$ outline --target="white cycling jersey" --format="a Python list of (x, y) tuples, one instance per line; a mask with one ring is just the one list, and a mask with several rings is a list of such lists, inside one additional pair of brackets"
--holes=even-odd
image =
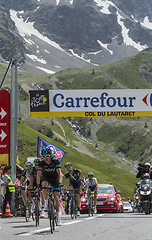
[(89, 177), (86, 181), (86, 184), (84, 185), (89, 186), (95, 186), (97, 183), (97, 179), (96, 178), (92, 178), (92, 181), (89, 181)]

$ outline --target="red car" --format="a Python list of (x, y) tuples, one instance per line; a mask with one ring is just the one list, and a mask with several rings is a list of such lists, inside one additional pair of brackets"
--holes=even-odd
[[(97, 195), (97, 211), (99, 212), (103, 211), (107, 211), (118, 212), (119, 211), (118, 202), (118, 197), (115, 190), (114, 186), (111, 184), (98, 184)], [(86, 196), (82, 195), (81, 198), (81, 207), (80, 209), (81, 213), (87, 213), (88, 211), (87, 198), (87, 194), (84, 195)]]

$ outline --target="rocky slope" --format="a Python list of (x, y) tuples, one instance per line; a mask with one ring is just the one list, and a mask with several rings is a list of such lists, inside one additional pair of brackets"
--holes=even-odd
[[(63, 69), (74, 67), (90, 67), (94, 65), (100, 65), (130, 56), (151, 46), (152, 38), (152, 22), (150, 21), (152, 13), (152, 4), (150, 0), (145, 1), (133, 0), (123, 1), (113, 0), (110, 1), (106, 0), (27, 0), (29, 1), (17, 0), (14, 1), (10, 0), (0, 0), (1, 11), (5, 11), (5, 16), (1, 22), (3, 27), (9, 22), (7, 29), (9, 33), (12, 44), (8, 44), (7, 40), (3, 47), (4, 51), (6, 45), (6, 51), (2, 54), (4, 59), (7, 59), (14, 54), (18, 53), (20, 59), (23, 63), (25, 57), (25, 63), (21, 69), (32, 71), (53, 73)], [(3, 32), (0, 36), (1, 42), (5, 43), (5, 37), (8, 33)], [(14, 41), (14, 35), (19, 37)], [(19, 35), (23, 38), (21, 42)], [(10, 52), (8, 55), (8, 48)]]

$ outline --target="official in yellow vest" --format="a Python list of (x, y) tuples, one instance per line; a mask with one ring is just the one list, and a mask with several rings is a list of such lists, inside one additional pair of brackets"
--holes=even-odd
[(11, 206), (12, 191), (13, 192), (15, 192), (15, 184), (13, 184), (13, 182), (11, 178), (11, 166), (7, 166), (4, 168), (6, 172), (4, 176), (3, 180), (5, 184), (5, 186), (3, 186), (4, 190), (3, 191), (5, 198), (3, 205), (3, 213), (1, 217), (5, 217), (5, 211), (7, 202), (9, 202), (9, 206)]

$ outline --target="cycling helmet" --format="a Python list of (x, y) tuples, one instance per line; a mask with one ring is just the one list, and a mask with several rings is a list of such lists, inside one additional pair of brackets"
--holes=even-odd
[(89, 172), (88, 175), (89, 176), (93, 176), (93, 172)]
[(48, 154), (52, 154), (52, 149), (49, 147), (44, 147), (41, 152), (42, 154), (43, 155)]
[(32, 167), (33, 166), (32, 162), (28, 161), (25, 163), (26, 167)]
[(72, 166), (73, 165), (69, 162), (68, 161), (65, 165), (64, 164), (65, 168)]
[(34, 163), (35, 164), (39, 163), (41, 160), (40, 158), (35, 158)]
[(145, 173), (143, 176), (143, 178), (148, 177), (146, 178), (150, 178), (150, 177), (149, 173)]
[(150, 169), (150, 163), (146, 162), (144, 165), (149, 167)]

